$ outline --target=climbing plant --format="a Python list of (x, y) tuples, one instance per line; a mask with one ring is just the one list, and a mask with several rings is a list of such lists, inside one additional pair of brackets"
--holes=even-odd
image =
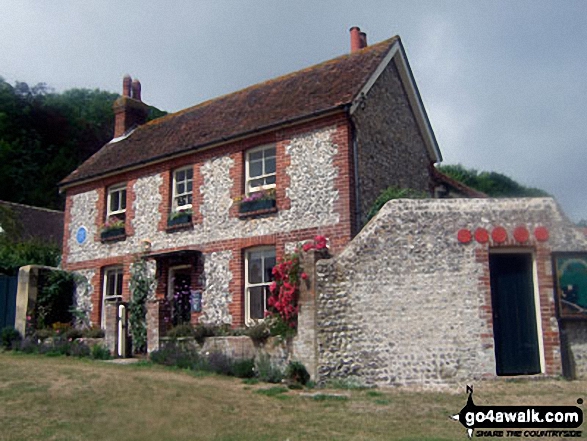
[(146, 260), (142, 257), (138, 257), (130, 268), (130, 286), (131, 298), (129, 306), (129, 322), (130, 332), (132, 339), (133, 353), (141, 353), (146, 351), (147, 339), (146, 310), (146, 303), (150, 294), (154, 291), (156, 281)]

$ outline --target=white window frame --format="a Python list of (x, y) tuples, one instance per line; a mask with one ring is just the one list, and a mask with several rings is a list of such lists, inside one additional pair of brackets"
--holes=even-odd
[[(124, 281), (123, 266), (112, 266), (104, 268), (103, 275), (102, 301), (101, 310), (101, 327), (104, 328), (105, 324), (105, 309), (106, 303), (122, 299), (122, 290), (124, 286)], [(109, 286), (108, 282), (110, 277), (114, 277), (115, 279), (114, 287), (115, 293), (108, 295), (107, 291)], [(118, 288), (118, 278), (122, 278), (121, 292), (119, 293), (116, 292)]]
[(275, 150), (275, 155), (274, 157), (277, 161), (276, 154), (276, 146), (273, 144), (258, 147), (251, 149), (246, 152), (245, 163), (245, 191), (246, 195), (248, 195), (265, 190), (276, 188), (276, 184), (267, 184), (255, 187), (250, 187), (250, 181), (259, 179), (263, 179), (272, 176), (276, 176), (276, 170), (271, 173), (265, 173), (265, 163), (263, 158), (263, 173), (260, 175), (252, 177), (250, 175), (250, 155), (257, 152), (266, 150), (271, 148)]
[[(126, 203), (127, 189), (126, 183), (122, 184), (119, 184), (109, 187), (107, 191), (107, 220), (111, 216), (115, 216), (119, 217), (124, 218), (126, 211)], [(124, 198), (119, 197), (119, 201), (124, 200), (124, 208), (120, 208), (116, 210), (111, 210), (111, 203), (112, 195), (117, 192), (124, 193)]]
[[(177, 211), (184, 210), (192, 208), (192, 203), (180, 205), (178, 205), (177, 201), (180, 197), (184, 196), (191, 195), (193, 201), (193, 166), (179, 168), (173, 171), (172, 188), (172, 211), (176, 212)], [(177, 178), (177, 174), (183, 171), (192, 171), (192, 178), (183, 180), (187, 190), (187, 182), (191, 182), (192, 186), (192, 190), (181, 193), (177, 193), (177, 185), (178, 183)]]
[[(264, 246), (262, 247), (258, 247), (247, 249), (244, 254), (245, 266), (244, 270), (245, 294), (245, 324), (248, 326), (253, 325), (257, 321), (262, 321), (263, 319), (251, 319), (250, 302), (250, 287), (269, 286), (272, 280), (260, 283), (249, 283), (249, 260), (251, 253), (258, 252), (272, 252), (275, 259), (276, 257), (276, 250), (274, 246)], [(267, 298), (264, 299), (264, 304), (267, 305)], [(263, 268), (261, 273), (264, 274)], [(263, 262), (264, 265), (265, 258)]]

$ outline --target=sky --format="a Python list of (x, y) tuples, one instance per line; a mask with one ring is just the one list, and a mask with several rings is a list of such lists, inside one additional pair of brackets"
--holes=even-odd
[(169, 0), (165, 2), (152, 0), (58, 0), (54, 1), (2, 0), (0, 19), (0, 76), (9, 82), (22, 81), (32, 85), (43, 82), (59, 92), (76, 87), (121, 92), (125, 73), (141, 80), (143, 101), (171, 113), (201, 102), (347, 53), (350, 47), (349, 28), (358, 25), (372, 44), (400, 34), (426, 110), (446, 164), (460, 163), (469, 168), (503, 173), (527, 186), (542, 188), (554, 196), (572, 220), (587, 219), (587, 180), (585, 152), (587, 137), (587, 0), (546, 1), (483, 1), (303, 0), (289, 1), (267, 0)]

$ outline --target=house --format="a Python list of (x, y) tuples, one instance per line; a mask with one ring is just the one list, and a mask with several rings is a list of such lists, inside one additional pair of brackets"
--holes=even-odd
[(11, 240), (20, 241), (28, 241), (32, 240), (55, 245), (61, 247), (63, 236), (63, 223), (64, 213), (60, 211), (10, 202), (4, 201), (0, 201), (0, 233), (12, 235)]
[(162, 331), (182, 313), (174, 300), (178, 293), (188, 293), (191, 310), (187, 312), (191, 323), (245, 325), (264, 317), (271, 266), (299, 242), (319, 234), (329, 237), (332, 253), (340, 252), (362, 227), (367, 211), (382, 190), (392, 185), (432, 192), (436, 183), (433, 165), (442, 158), (425, 111), (399, 36), (368, 46), (365, 35), (356, 26), (350, 30), (351, 52), (317, 65), (231, 93), (145, 124), (146, 106), (141, 100), (141, 83), (126, 76), (123, 81), (123, 94), (115, 103), (115, 137), (59, 184), (66, 197), (65, 230), (63, 249), (63, 268), (82, 274), (89, 283), (77, 293), (78, 307), (85, 309), (92, 323), (107, 326), (106, 307), (109, 301), (129, 301), (129, 270), (137, 253), (146, 253), (158, 283), (155, 292)]

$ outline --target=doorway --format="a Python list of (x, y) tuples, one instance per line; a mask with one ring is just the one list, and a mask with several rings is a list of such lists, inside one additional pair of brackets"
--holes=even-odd
[(493, 330), (495, 342), (496, 371), (498, 375), (524, 375), (541, 373), (541, 365), (538, 315), (535, 296), (533, 259), (531, 252), (521, 253), (498, 253), (490, 254), (489, 259), (493, 314)]
[(169, 303), (171, 308), (171, 316), (173, 326), (185, 324), (189, 324), (191, 320), (191, 279), (192, 269), (190, 265), (183, 265), (181, 266), (171, 267), (169, 271), (168, 294)]

